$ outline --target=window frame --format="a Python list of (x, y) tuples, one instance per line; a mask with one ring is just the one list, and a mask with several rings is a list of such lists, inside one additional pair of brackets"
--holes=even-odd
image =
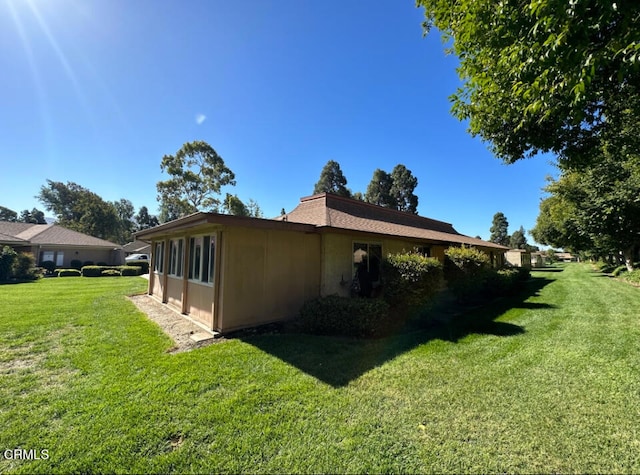
[(217, 233), (210, 233), (192, 236), (189, 237), (189, 257), (187, 265), (188, 269), (188, 280), (193, 283), (212, 287), (215, 282), (216, 248), (217, 238)]
[(179, 278), (183, 278), (184, 266), (184, 238), (180, 238), (176, 239), (169, 240), (169, 256), (168, 275), (172, 277)]
[(154, 273), (161, 275), (165, 274), (164, 264), (164, 260), (165, 240), (161, 241), (156, 241), (154, 244)]

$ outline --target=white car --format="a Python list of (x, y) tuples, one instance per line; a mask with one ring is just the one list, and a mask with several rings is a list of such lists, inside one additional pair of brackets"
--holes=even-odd
[(136, 261), (140, 260), (145, 261), (149, 261), (151, 257), (147, 254), (133, 254), (131, 255), (130, 255), (125, 258), (125, 262)]

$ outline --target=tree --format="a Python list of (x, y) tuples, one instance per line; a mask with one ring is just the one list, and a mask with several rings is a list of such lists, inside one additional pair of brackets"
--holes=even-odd
[(490, 236), (489, 241), (495, 243), (505, 246), (509, 246), (508, 222), (506, 217), (502, 212), (498, 212), (494, 215), (490, 231), (491, 235)]
[(140, 231), (141, 230), (148, 229), (156, 226), (160, 223), (157, 217), (149, 214), (148, 208), (146, 206), (142, 206), (134, 218), (136, 223), (136, 230)]
[(254, 200), (250, 198), (246, 206), (249, 212), (249, 216), (255, 217), (258, 218), (263, 218), (264, 214), (258, 203)]
[(634, 251), (640, 244), (640, 155), (613, 155), (606, 145), (600, 150), (599, 159), (584, 169), (561, 168), (562, 173), (558, 179), (549, 183), (545, 190), (552, 195), (541, 203), (541, 211), (534, 230), (534, 236), (540, 236), (546, 244), (565, 248), (567, 242), (574, 251), (591, 251), (598, 254), (619, 253), (623, 255), (628, 270), (633, 270)]
[(225, 213), (228, 214), (238, 216), (249, 216), (249, 211), (246, 205), (239, 199), (237, 195), (232, 195), (227, 193), (222, 207)]
[(366, 202), (380, 206), (392, 208), (396, 208), (396, 200), (392, 197), (391, 192), (393, 185), (392, 175), (380, 169), (375, 169), (372, 179), (367, 188), (364, 198)]
[(342, 171), (338, 162), (331, 160), (329, 160), (322, 170), (318, 181), (314, 187), (313, 194), (327, 193), (331, 193), (346, 197), (350, 197), (351, 193), (346, 186), (347, 180), (344, 176)]
[(46, 224), (46, 220), (43, 211), (38, 210), (37, 208), (34, 208), (30, 211), (26, 209), (21, 212), (18, 221), (20, 222), (36, 224)]
[(47, 210), (54, 213), (59, 224), (70, 229), (103, 239), (114, 241), (119, 241), (120, 220), (115, 206), (111, 203), (105, 202), (101, 197), (87, 189), (73, 182), (64, 183), (47, 180), (47, 185), (41, 187), (40, 192), (37, 197), (44, 205)]
[(380, 206), (406, 212), (417, 213), (418, 197), (413, 193), (418, 183), (417, 178), (413, 176), (411, 171), (407, 169), (403, 164), (397, 164), (390, 174), (385, 171), (380, 169), (376, 169), (364, 195), (364, 201)]
[(413, 176), (411, 171), (401, 164), (397, 164), (390, 174), (392, 183), (390, 191), (391, 196), (395, 203), (395, 207), (400, 211), (409, 212), (417, 215), (418, 197), (413, 193), (418, 183), (417, 178)]
[(17, 213), (14, 211), (8, 208), (1, 206), (0, 207), (0, 221), (6, 221), (13, 222), (17, 221)]
[(134, 221), (134, 208), (132, 202), (126, 199), (121, 199), (112, 203), (115, 209), (119, 219), (119, 224), (117, 232), (118, 238), (117, 242), (123, 244), (132, 241), (133, 233), (136, 229), (136, 224)]
[(165, 155), (161, 162), (161, 170), (170, 174), (170, 179), (157, 182), (158, 198), (161, 204), (161, 221), (165, 221), (198, 211), (214, 210), (219, 206), (220, 202), (216, 197), (220, 192), (222, 186), (229, 185), (235, 185), (235, 175), (225, 164), (222, 158), (209, 144), (203, 141), (195, 141), (184, 144), (175, 155)]
[(613, 136), (617, 129), (616, 123), (625, 111), (614, 103), (620, 96), (628, 103), (637, 101), (640, 79), (640, 2), (600, 0), (571, 1), (541, 0), (506, 0), (498, 2), (493, 0), (418, 0), (417, 4), (425, 9), (425, 32), (434, 26), (442, 32), (443, 40), (459, 58), (458, 74), (463, 84), (452, 97), (452, 113), (461, 120), (468, 120), (470, 132), (488, 142), (494, 154), (508, 163), (542, 152), (554, 152), (564, 162), (574, 164), (597, 159), (590, 154), (603, 136)]
[(527, 244), (526, 233), (522, 225), (521, 227), (512, 234), (509, 241), (509, 247), (513, 249), (527, 249)]

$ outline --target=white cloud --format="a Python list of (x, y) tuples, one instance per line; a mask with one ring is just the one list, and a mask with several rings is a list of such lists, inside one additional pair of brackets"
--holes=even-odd
[(200, 125), (206, 120), (206, 116), (203, 114), (197, 114), (195, 118), (196, 123), (199, 125)]

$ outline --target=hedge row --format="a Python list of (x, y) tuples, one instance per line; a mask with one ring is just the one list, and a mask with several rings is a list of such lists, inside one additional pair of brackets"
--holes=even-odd
[(72, 269), (59, 269), (54, 272), (60, 277), (78, 277), (82, 276), (87, 277), (124, 276), (136, 276), (141, 275), (142, 268), (135, 266), (95, 266), (91, 265), (82, 267), (81, 270), (70, 268)]
[(384, 300), (378, 299), (340, 297), (335, 295), (313, 299), (305, 303), (301, 309), (299, 323), (303, 332), (326, 335), (339, 335), (353, 337), (373, 337), (385, 335), (392, 323), (389, 306)]

